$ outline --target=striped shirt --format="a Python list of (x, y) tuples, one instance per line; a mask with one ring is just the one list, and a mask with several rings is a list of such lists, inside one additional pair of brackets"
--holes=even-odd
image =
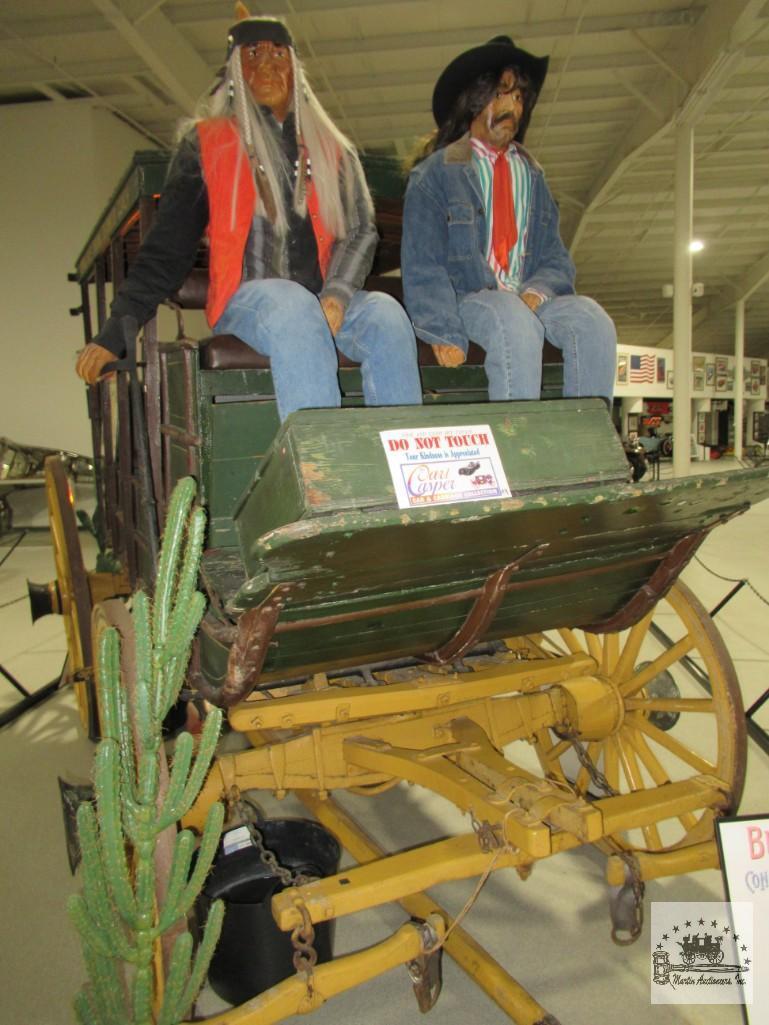
[(483, 198), (487, 228), (485, 256), (498, 281), (500, 288), (518, 292), (521, 282), (521, 269), (525, 252), (531, 194), (531, 176), (527, 161), (518, 151), (514, 142), (509, 148), (507, 154), (511, 175), (515, 214), (518, 230), (518, 239), (510, 252), (507, 271), (501, 267), (494, 256), (492, 245), (493, 225), (493, 181), (494, 165), (498, 151), (486, 145), (476, 138), (472, 138), (472, 163), (479, 176)]

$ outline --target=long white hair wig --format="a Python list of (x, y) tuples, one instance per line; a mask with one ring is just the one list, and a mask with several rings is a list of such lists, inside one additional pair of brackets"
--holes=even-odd
[(306, 215), (308, 179), (310, 173), (316, 186), (321, 217), (336, 238), (344, 237), (358, 226), (358, 216), (353, 198), (353, 179), (358, 172), (358, 161), (354, 145), (335, 125), (316, 97), (293, 47), (289, 47), (293, 73), (293, 95), (291, 108), (294, 114), (299, 152), (298, 167), (292, 170), (261, 108), (254, 100), (243, 76), (239, 46), (235, 46), (227, 61), (222, 81), (199, 105), (194, 119), (180, 123), (179, 134), (184, 135), (200, 120), (215, 117), (233, 117), (250, 160), (257, 186), (257, 213), (267, 216), (279, 236), (286, 235), (288, 224), (284, 183), (294, 177), (292, 207), (301, 216)]

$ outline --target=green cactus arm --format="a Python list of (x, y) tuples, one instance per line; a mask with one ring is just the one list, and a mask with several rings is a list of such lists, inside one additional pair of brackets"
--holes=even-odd
[(98, 698), (102, 737), (119, 741), (117, 689), (112, 682), (120, 680), (120, 647), (118, 631), (111, 626), (102, 635), (99, 652)]
[(205, 880), (210, 870), (218, 845), (221, 834), (225, 811), (222, 803), (217, 802), (210, 807), (206, 820), (202, 835), (195, 867), (179, 902), (181, 914), (186, 914), (192, 906), (198, 894), (202, 889)]
[[(115, 913), (109, 896), (102, 863), (99, 855), (98, 834), (95, 810), (90, 803), (83, 803), (77, 810), (77, 827), (82, 854), (83, 894), (88, 915), (99, 933), (108, 942), (111, 954), (118, 956), (129, 962), (135, 960), (135, 951), (129, 942)], [(82, 929), (78, 927), (81, 934), (85, 937)]]
[(123, 840), (120, 810), (118, 802), (118, 748), (114, 741), (102, 741), (98, 746), (95, 758), (95, 788), (98, 805), (101, 853), (105, 876), (120, 915), (129, 926), (135, 927), (136, 904), (130, 881)]
[(83, 950), (94, 1006), (97, 1012), (99, 1025), (128, 1025), (128, 1016), (124, 999), (125, 993), (122, 980), (116, 963), (113, 959), (102, 956), (86, 943)]
[(157, 745), (153, 745), (141, 753), (138, 760), (138, 803), (141, 807), (154, 809), (157, 800), (159, 785), (159, 762)]
[(135, 598), (133, 613), (133, 619), (135, 634), (136, 658), (135, 715), (140, 750), (146, 750), (156, 739), (155, 692), (156, 682), (153, 678), (153, 660), (151, 630), (151, 618), (149, 598), (140, 591)]
[(182, 916), (180, 900), (189, 875), (189, 869), (196, 839), (190, 830), (184, 830), (176, 835), (171, 868), (169, 874), (165, 901), (155, 931), (155, 936), (162, 934)]
[(121, 794), (124, 802), (134, 800), (136, 787), (136, 772), (132, 716), (128, 706), (126, 691), (120, 683), (120, 676), (115, 676), (114, 687), (117, 693), (118, 735), (120, 758), (120, 770)]
[(206, 527), (206, 512), (200, 507), (194, 508), (189, 516), (187, 534), (187, 543), (182, 566), (178, 579), (176, 608), (187, 603), (196, 589), (200, 559), (203, 547)]
[(88, 913), (88, 908), (84, 899), (80, 894), (71, 894), (67, 901), (67, 911), (71, 920), (81, 937), (85, 945), (93, 949), (102, 957), (110, 958), (115, 955), (109, 940)]
[(176, 568), (187, 525), (188, 513), (196, 491), (196, 486), (193, 478), (182, 478), (176, 484), (168, 507), (165, 528), (156, 581), (152, 639), (154, 647), (159, 650), (165, 644), (171, 600), (176, 578)]
[(222, 716), (222, 710), (217, 708), (211, 711), (206, 718), (200, 738), (198, 752), (185, 789), (180, 808), (179, 818), (183, 817), (192, 805), (206, 778), (215, 750), (221, 728)]
[(175, 745), (169, 783), (158, 822), (158, 829), (162, 830), (182, 817), (176, 814), (176, 809), (180, 804), (187, 780), (192, 758), (194, 743), (192, 735), (187, 732), (182, 732), (177, 739)]
[(135, 882), (137, 913), (136, 919), (137, 939), (137, 946), (140, 950), (139, 960), (141, 960), (141, 946), (145, 935), (150, 936), (154, 929), (155, 917), (156, 871), (154, 854), (155, 846), (155, 835), (151, 839), (143, 841), (136, 847), (135, 868)]
[(195, 591), (189, 600), (173, 619), (169, 627), (167, 646), (167, 659), (163, 667), (163, 691), (161, 708), (164, 715), (175, 701), (186, 671), (190, 642), (197, 629), (205, 609), (205, 599), (202, 593)]
[(153, 983), (153, 968), (151, 964), (151, 951), (150, 960), (138, 967), (134, 976), (132, 989), (133, 993), (133, 1020), (132, 1025), (152, 1025), (153, 1018), (152, 1011)]
[(181, 1005), (189, 975), (193, 943), (191, 933), (185, 932), (178, 936), (174, 944), (173, 950), (166, 979), (162, 1005), (157, 1021), (157, 1025), (176, 1025), (181, 1019), (184, 1009)]
[(77, 994), (74, 1001), (74, 1009), (78, 1025), (101, 1025), (96, 1009), (92, 1001), (89, 991), (87, 987), (83, 987)]
[(223, 900), (215, 900), (210, 908), (204, 931), (203, 937), (196, 953), (192, 969), (180, 1005), (181, 1014), (186, 1014), (196, 998), (202, 986), (208, 971), (209, 965), (220, 936), (225, 909)]

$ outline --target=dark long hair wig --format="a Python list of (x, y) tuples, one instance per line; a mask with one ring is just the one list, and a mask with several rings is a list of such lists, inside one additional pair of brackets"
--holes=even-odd
[[(506, 68), (499, 71), (488, 72), (479, 76), (457, 96), (450, 115), (425, 141), (412, 163), (412, 167), (434, 152), (443, 148), (460, 138), (469, 131), (472, 121), (486, 108), (493, 98), (503, 72)], [(516, 86), (521, 89), (523, 96), (523, 112), (516, 140), (522, 143), (536, 97), (533, 91), (529, 77), (518, 67), (513, 66), (511, 69), (515, 75)]]

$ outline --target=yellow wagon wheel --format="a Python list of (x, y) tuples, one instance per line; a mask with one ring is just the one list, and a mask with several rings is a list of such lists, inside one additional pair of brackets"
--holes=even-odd
[(69, 661), (65, 670), (68, 681), (73, 682), (82, 725), (90, 739), (98, 739), (98, 712), (92, 675), (91, 598), (88, 577), (84, 565), (74, 509), (74, 497), (64, 463), (59, 456), (49, 456), (45, 462), (45, 485), (56, 572), (56, 610), (63, 616)]
[[(556, 778), (573, 782), (579, 792), (590, 797), (606, 796), (601, 787), (604, 779), (613, 792), (626, 794), (704, 775), (714, 775), (726, 785), (731, 810), (738, 807), (744, 783), (746, 760), (746, 724), (737, 678), (731, 658), (709, 614), (687, 586), (679, 581), (646, 617), (626, 632), (599, 635), (565, 628), (535, 640), (542, 655), (589, 653), (599, 666), (596, 675), (609, 683), (625, 709), (618, 726), (605, 736), (581, 743), (584, 765), (574, 757), (573, 741), (544, 730), (537, 735), (537, 751), (543, 770)], [(610, 838), (627, 850), (657, 852), (712, 839), (715, 811), (705, 807)], [(710, 685), (710, 694), (693, 678), (691, 670)], [(661, 629), (669, 640), (659, 638)]]

